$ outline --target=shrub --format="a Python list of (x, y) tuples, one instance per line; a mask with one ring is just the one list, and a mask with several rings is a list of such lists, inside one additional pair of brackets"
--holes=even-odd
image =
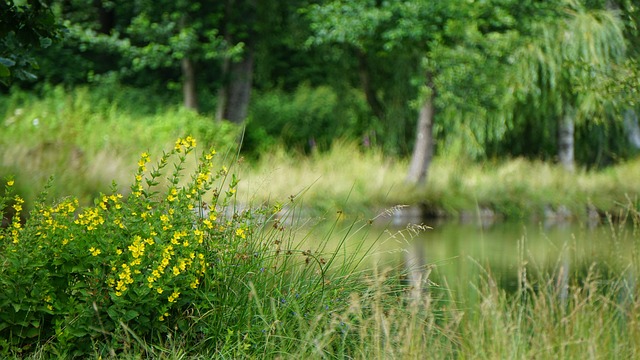
[(247, 128), (243, 144), (243, 151), (251, 155), (260, 155), (275, 145), (282, 143), (289, 149), (309, 151), (316, 148), (324, 150), (328, 149), (335, 139), (349, 137), (357, 139), (368, 130), (364, 123), (368, 116), (363, 100), (353, 93), (340, 94), (330, 87), (323, 86), (314, 88), (303, 84), (292, 93), (287, 93), (279, 90), (256, 94), (250, 110), (250, 116), (247, 122)]

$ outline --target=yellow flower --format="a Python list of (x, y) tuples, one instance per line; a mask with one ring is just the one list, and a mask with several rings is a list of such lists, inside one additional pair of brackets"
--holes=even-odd
[(159, 287), (156, 289), (159, 294), (162, 294), (164, 290), (160, 287)]
[(8, 186), (10, 187), (14, 185), (14, 180), (10, 180), (7, 182), (7, 186)]
[(99, 249), (97, 249), (93, 247), (92, 246), (89, 250), (89, 252), (90, 252), (92, 256), (98, 256), (101, 252), (101, 250)]
[(240, 228), (239, 227), (236, 231), (236, 236), (237, 236), (243, 239), (246, 239), (246, 234), (244, 229)]
[(24, 202), (24, 200), (18, 196), (16, 195), (14, 199), (15, 199), (15, 203), (13, 206), (16, 212), (20, 212), (22, 209), (22, 205)]
[(199, 280), (197, 277), (190, 285), (191, 288), (196, 289), (199, 284)]
[(171, 302), (175, 302), (178, 297), (179, 297), (180, 293), (181, 292), (175, 291), (168, 297), (168, 301)]

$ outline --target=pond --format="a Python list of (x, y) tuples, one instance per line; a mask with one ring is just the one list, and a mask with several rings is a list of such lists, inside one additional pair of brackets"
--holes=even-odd
[(388, 228), (380, 239), (377, 255), (383, 264), (403, 264), (411, 270), (421, 265), (431, 266), (430, 278), (436, 283), (446, 281), (449, 287), (454, 286), (462, 290), (470, 284), (476, 283), (479, 278), (490, 274), (504, 290), (513, 291), (517, 289), (523, 269), (539, 278), (553, 279), (563, 286), (582, 281), (590, 272), (599, 276), (601, 281), (607, 281), (608, 276), (617, 278), (626, 273), (629, 281), (635, 283), (634, 266), (637, 262), (640, 239), (636, 226), (622, 223), (616, 224), (609, 222), (597, 224), (546, 221), (534, 222), (497, 222), (491, 223), (451, 221), (424, 221), (432, 228), (414, 233), (399, 227)]
[[(429, 281), (435, 285), (442, 285), (455, 291), (466, 292), (481, 279), (492, 278), (499, 287), (509, 292), (519, 289), (525, 270), (529, 281), (546, 280), (564, 288), (583, 281), (589, 276), (597, 276), (599, 282), (605, 283), (611, 279), (628, 281), (634, 287), (640, 247), (640, 236), (638, 224), (631, 221), (609, 221), (604, 219), (596, 223), (545, 220), (541, 221), (495, 222), (441, 220), (419, 220), (429, 228), (416, 229), (416, 225), (390, 218), (368, 225), (366, 221), (354, 223), (343, 221), (321, 223), (314, 231), (315, 235), (304, 234), (306, 241), (312, 242), (320, 236), (331, 237), (334, 244), (345, 238), (346, 251), (368, 251), (368, 259), (360, 266), (408, 270), (409, 278), (424, 277), (423, 268), (429, 268)], [(307, 243), (308, 248), (312, 249), (314, 245)]]

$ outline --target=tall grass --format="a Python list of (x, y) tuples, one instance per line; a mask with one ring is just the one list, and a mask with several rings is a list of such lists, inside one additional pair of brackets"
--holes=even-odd
[(462, 159), (436, 158), (431, 166), (427, 183), (418, 187), (404, 183), (407, 161), (386, 157), (377, 150), (362, 151), (355, 143), (335, 142), (329, 152), (307, 156), (301, 156), (280, 151), (265, 155), (257, 164), (249, 164), (242, 173), (245, 180), (241, 187), (258, 199), (267, 202), (270, 196), (285, 197), (305, 190), (307, 202), (324, 210), (340, 207), (348, 199), (346, 207), (355, 212), (362, 212), (362, 208), (380, 209), (399, 204), (423, 204), (431, 214), (440, 214), (454, 217), (474, 215), (478, 209), (487, 209), (497, 217), (516, 219), (546, 216), (565, 208), (569, 218), (586, 220), (590, 209), (602, 215), (606, 213), (619, 213), (630, 201), (637, 207), (640, 184), (631, 180), (640, 175), (640, 159), (632, 160), (601, 171), (579, 170), (575, 173), (568, 173), (558, 166), (544, 162), (515, 159), (498, 162), (473, 163)]

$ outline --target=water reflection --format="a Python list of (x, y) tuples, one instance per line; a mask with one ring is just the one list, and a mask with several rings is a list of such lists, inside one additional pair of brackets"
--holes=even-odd
[[(628, 287), (635, 288), (635, 275), (632, 270), (638, 243), (633, 226), (619, 225), (595, 226), (591, 223), (552, 222), (547, 219), (537, 222), (469, 222), (455, 221), (426, 223), (433, 228), (420, 233), (410, 239), (382, 242), (381, 252), (389, 254), (385, 260), (390, 263), (404, 262), (411, 281), (417, 284), (424, 283), (424, 273), (419, 271), (429, 264), (436, 265), (430, 276), (433, 281), (461, 284), (473, 283), (482, 275), (490, 274), (504, 290), (515, 291), (522, 283), (521, 269), (525, 269), (531, 275), (540, 275), (544, 278), (552, 279), (558, 295), (565, 302), (571, 281), (580, 281), (590, 272), (597, 272), (604, 282), (608, 274), (626, 274)], [(395, 245), (403, 248), (403, 257), (392, 250)], [(396, 229), (402, 228), (395, 222)]]

